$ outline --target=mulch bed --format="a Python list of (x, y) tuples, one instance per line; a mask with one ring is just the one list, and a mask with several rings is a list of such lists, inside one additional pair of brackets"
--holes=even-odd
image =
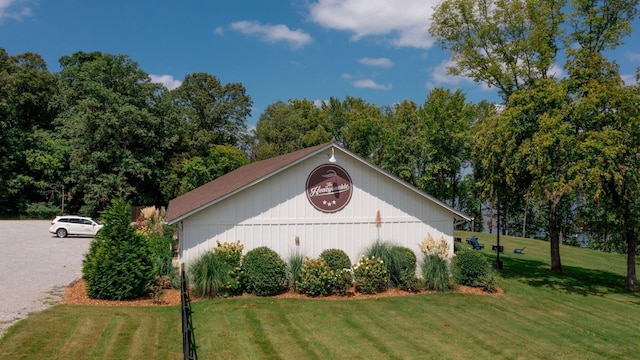
[[(167, 306), (180, 305), (181, 302), (180, 291), (175, 289), (166, 289), (159, 302), (154, 302), (151, 296), (142, 297), (138, 299), (119, 301), (92, 299), (87, 295), (86, 284), (86, 280), (78, 280), (67, 287), (61, 301), (64, 304), (90, 305), (99, 306)], [(347, 300), (370, 299), (393, 297), (412, 296), (417, 294), (434, 293), (433, 291), (421, 291), (416, 293), (403, 291), (398, 289), (390, 289), (384, 292), (372, 295), (368, 295), (356, 292), (353, 287), (345, 296), (332, 295), (328, 296), (312, 298), (306, 295), (290, 291), (273, 297), (278, 298), (318, 299), (329, 300)], [(499, 288), (497, 292), (492, 293), (487, 292), (480, 288), (469, 287), (465, 286), (459, 286), (452, 292), (490, 296), (503, 295), (503, 290)], [(245, 294), (240, 297), (254, 297), (256, 296)], [(196, 301), (200, 299), (192, 297), (191, 300)]]

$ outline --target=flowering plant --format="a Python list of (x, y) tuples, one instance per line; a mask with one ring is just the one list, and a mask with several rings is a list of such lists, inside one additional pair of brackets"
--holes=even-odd
[(353, 268), (353, 274), (356, 285), (356, 290), (365, 294), (374, 294), (386, 290), (389, 281), (386, 267), (382, 259), (378, 257), (368, 257), (362, 256), (358, 262)]
[(422, 253), (427, 257), (431, 256), (436, 255), (442, 259), (447, 259), (449, 252), (449, 245), (445, 238), (441, 237), (439, 241), (436, 242), (433, 238), (431, 234), (427, 234), (427, 237), (419, 245)]

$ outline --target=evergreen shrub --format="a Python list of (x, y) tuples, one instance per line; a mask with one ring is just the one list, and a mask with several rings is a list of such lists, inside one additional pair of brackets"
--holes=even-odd
[(250, 251), (244, 256), (241, 267), (242, 275), (242, 284), (243, 288), (247, 293), (259, 296), (271, 296), (276, 295), (286, 288), (287, 282), (287, 273), (286, 264), (276, 252), (266, 247), (259, 247)]
[(335, 271), (345, 269), (350, 269), (352, 264), (349, 257), (346, 252), (340, 249), (326, 249), (320, 254), (320, 258), (322, 258), (331, 269)]
[(469, 249), (463, 249), (456, 254), (452, 261), (452, 271), (455, 282), (462, 285), (476, 287), (484, 287), (483, 282), (485, 281), (490, 270), (490, 264), (488, 259), (483, 255), (480, 252)]
[(130, 205), (123, 200), (118, 199), (113, 201), (105, 211), (102, 218), (104, 226), (92, 241), (88, 252), (84, 257), (82, 270), (84, 279), (87, 281), (88, 293), (90, 297), (98, 299), (117, 300), (132, 299), (143, 295), (153, 279), (153, 265), (148, 241), (142, 236), (136, 233), (130, 225)]

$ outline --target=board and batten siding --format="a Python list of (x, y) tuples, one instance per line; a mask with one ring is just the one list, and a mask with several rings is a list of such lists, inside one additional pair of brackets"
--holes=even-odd
[[(419, 243), (429, 234), (437, 240), (443, 237), (449, 242), (451, 254), (453, 250), (453, 217), (449, 211), (396, 180), (345, 154), (336, 152), (337, 164), (349, 172), (353, 185), (352, 198), (345, 208), (335, 213), (324, 213), (314, 208), (308, 201), (305, 191), (307, 177), (317, 166), (327, 163), (327, 157), (323, 154), (318, 154), (265, 179), (182, 220), (180, 231), (182, 261), (188, 264), (216, 246), (216, 242), (234, 242), (239, 240), (244, 246), (244, 253), (259, 246), (266, 246), (274, 250), (285, 260), (295, 251), (313, 258), (318, 257), (323, 250), (332, 248), (343, 249), (349, 256), (352, 263), (356, 263), (366, 248), (378, 238), (411, 248), (420, 259)], [(379, 210), (382, 222), (380, 229), (375, 226), (376, 214)], [(299, 240), (299, 247), (295, 243), (296, 236)]]

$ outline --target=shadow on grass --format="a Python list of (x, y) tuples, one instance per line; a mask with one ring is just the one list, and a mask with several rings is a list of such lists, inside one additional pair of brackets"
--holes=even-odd
[(563, 266), (563, 273), (559, 274), (553, 273), (549, 270), (550, 267), (548, 263), (530, 259), (509, 257), (500, 257), (503, 261), (503, 270), (500, 272), (502, 277), (506, 279), (514, 279), (535, 287), (543, 287), (571, 294), (577, 294), (585, 296), (602, 296), (608, 294), (623, 294), (635, 296), (640, 304), (640, 294), (630, 292), (625, 289), (626, 280), (625, 276), (606, 271), (589, 269), (571, 266)]

